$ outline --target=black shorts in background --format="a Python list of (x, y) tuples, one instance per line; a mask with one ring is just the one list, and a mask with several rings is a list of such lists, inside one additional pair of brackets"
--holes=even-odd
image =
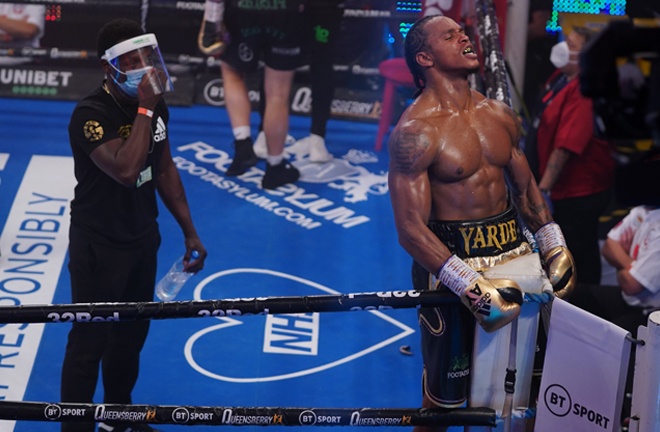
[(304, 20), (305, 15), (302, 11), (294, 10), (262, 11), (248, 11), (228, 5), (224, 20), (229, 36), (229, 43), (225, 52), (221, 55), (220, 59), (239, 71), (245, 73), (249, 73), (256, 70), (261, 60), (271, 69), (286, 71), (293, 70), (305, 64), (305, 39), (309, 37)]

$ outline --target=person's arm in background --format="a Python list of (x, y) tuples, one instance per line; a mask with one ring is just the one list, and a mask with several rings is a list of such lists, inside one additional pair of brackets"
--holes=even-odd
[(557, 129), (554, 136), (553, 149), (549, 157), (547, 165), (539, 181), (539, 187), (548, 197), (556, 182), (560, 179), (564, 169), (574, 155), (582, 154), (589, 145), (594, 134), (593, 125), (593, 102), (579, 93), (579, 88), (570, 85), (562, 91), (569, 92), (561, 111)]
[(4, 31), (5, 35), (0, 35), (0, 40), (9, 36), (10, 40), (31, 39), (40, 35), (43, 31), (46, 11), (45, 6), (41, 5), (25, 5), (25, 15), (24, 19), (13, 19), (6, 16), (0, 16), (0, 33)]
[(39, 31), (39, 27), (32, 23), (21, 20), (16, 20), (6, 17), (0, 16), (0, 29), (12, 37), (12, 39), (30, 39), (37, 35)]
[(571, 157), (571, 152), (562, 148), (555, 148), (552, 152), (549, 158), (548, 163), (542, 177), (539, 182), (538, 186), (541, 191), (549, 196), (550, 196), (550, 192), (560, 176), (565, 166)]
[(616, 268), (617, 272), (616, 274), (619, 285), (624, 293), (628, 295), (635, 295), (640, 293), (645, 288), (631, 275), (630, 270), (631, 266), (634, 261), (628, 254), (622, 244), (612, 239), (608, 238), (605, 242), (602, 249), (602, 254), (609, 264)]
[(645, 287), (631, 275), (630, 270), (635, 260), (631, 255), (630, 249), (635, 233), (639, 227), (636, 215), (636, 209), (634, 209), (620, 222), (614, 227), (610, 231), (601, 249), (601, 253), (605, 260), (616, 269), (617, 281), (623, 292), (629, 295), (635, 295), (640, 293)]
[(618, 270), (625, 269), (629, 267), (633, 261), (628, 252), (620, 242), (608, 237), (602, 247), (602, 254), (608, 263)]

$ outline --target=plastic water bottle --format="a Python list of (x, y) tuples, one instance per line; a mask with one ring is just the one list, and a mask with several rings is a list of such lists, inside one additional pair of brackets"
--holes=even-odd
[[(194, 273), (184, 271), (183, 258), (185, 257), (182, 256), (174, 262), (167, 274), (156, 284), (156, 294), (159, 299), (163, 301), (169, 301), (176, 297), (183, 286)], [(198, 251), (193, 251), (191, 255), (192, 259), (197, 259), (199, 255)]]

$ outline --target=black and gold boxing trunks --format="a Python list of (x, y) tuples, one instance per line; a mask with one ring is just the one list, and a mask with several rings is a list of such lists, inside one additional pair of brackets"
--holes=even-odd
[[(461, 406), (467, 398), (469, 389), (470, 373), (475, 321), (470, 311), (461, 304), (458, 298), (450, 291), (438, 285), (434, 277), (415, 261), (413, 267), (413, 286), (415, 290), (441, 289), (447, 296), (456, 298), (456, 303), (446, 303), (436, 307), (420, 307), (418, 311), (422, 342), (422, 355), (424, 362), (424, 392), (429, 400), (436, 405), (448, 408)], [(477, 271), (483, 271), (518, 257), (533, 252), (518, 220), (515, 208), (511, 207), (497, 215), (483, 219), (467, 221), (431, 221), (428, 225), (429, 229), (455, 254)]]

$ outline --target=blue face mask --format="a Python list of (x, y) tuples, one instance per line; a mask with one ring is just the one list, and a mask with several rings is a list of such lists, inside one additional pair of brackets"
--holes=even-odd
[(125, 73), (126, 79), (123, 83), (119, 83), (113, 75), (113, 80), (119, 89), (126, 95), (132, 98), (137, 98), (138, 94), (138, 86), (141, 82), (142, 78), (153, 66), (148, 66), (143, 68), (131, 70)]

